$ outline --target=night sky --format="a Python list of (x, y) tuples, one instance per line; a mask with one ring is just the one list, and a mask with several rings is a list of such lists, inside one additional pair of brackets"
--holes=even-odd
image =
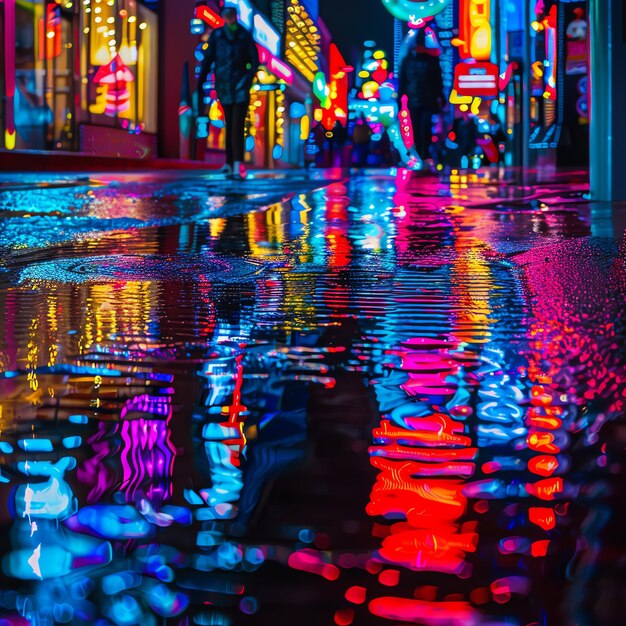
[(331, 32), (333, 37), (347, 61), (354, 64), (359, 57), (362, 42), (367, 39), (372, 39), (391, 56), (392, 54), (393, 38), (393, 18), (383, 6), (381, 0), (320, 0), (320, 13)]

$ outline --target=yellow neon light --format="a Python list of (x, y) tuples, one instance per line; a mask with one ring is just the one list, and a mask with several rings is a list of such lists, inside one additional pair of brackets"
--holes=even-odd
[(290, 64), (301, 72), (303, 76), (312, 82), (319, 67), (318, 61), (320, 36), (316, 27), (304, 7), (300, 5), (299, 0), (291, 0), (291, 5), (287, 7), (288, 15), (286, 26), (286, 42), (285, 57)]
[(301, 119), (300, 124), (300, 140), (305, 141), (308, 139), (310, 131), (310, 121), (308, 115), (304, 115)]
[(449, 101), (451, 104), (460, 105), (470, 104), (472, 101), (472, 96), (460, 96), (456, 90), (452, 89), (449, 97)]
[(10, 132), (9, 130), (5, 130), (5, 146), (7, 150), (14, 150), (16, 145), (16, 131)]
[(472, 57), (477, 60), (489, 60), (491, 52), (492, 38), (490, 19), (491, 5), (491, 0), (473, 0), (470, 6), (470, 10), (469, 19), (472, 26), (472, 34), (470, 44), (470, 53)]

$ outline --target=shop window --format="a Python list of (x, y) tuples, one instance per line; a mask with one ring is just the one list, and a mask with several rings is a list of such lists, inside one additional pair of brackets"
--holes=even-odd
[(82, 108), (86, 113), (86, 121), (90, 123), (117, 126), (138, 133), (143, 131), (154, 133), (157, 129), (157, 99), (156, 92), (158, 18), (155, 14), (134, 0), (83, 0), (81, 11), (82, 44), (81, 49), (81, 94)]

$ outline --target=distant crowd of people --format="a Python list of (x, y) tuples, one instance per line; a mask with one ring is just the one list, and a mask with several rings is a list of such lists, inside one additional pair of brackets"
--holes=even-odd
[[(415, 147), (426, 167), (438, 164), (441, 168), (454, 169), (471, 169), (477, 167), (476, 155), (489, 151), (489, 161), (497, 163), (502, 156), (501, 146), (506, 139), (502, 127), (496, 116), (490, 115), (488, 119), (480, 119), (468, 110), (460, 110), (452, 119), (446, 114), (447, 99), (444, 94), (443, 79), (437, 49), (427, 48), (424, 29), (416, 33), (413, 45), (402, 60), (399, 73), (398, 98), (406, 95), (408, 108), (412, 123)], [(313, 140), (315, 147), (315, 165), (319, 167), (341, 167), (392, 166), (398, 164), (398, 157), (386, 133), (375, 133), (362, 112), (359, 117), (349, 123), (347, 128), (338, 123), (330, 132), (319, 125), (314, 131)]]

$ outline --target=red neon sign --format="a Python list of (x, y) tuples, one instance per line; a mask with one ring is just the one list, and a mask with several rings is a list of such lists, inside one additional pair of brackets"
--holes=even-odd
[(347, 63), (336, 45), (331, 42), (329, 52), (329, 77), (328, 81), (330, 106), (327, 108), (322, 107), (322, 113), (320, 121), (323, 127), (329, 131), (333, 129), (337, 121), (344, 126), (347, 124), (348, 99), (349, 83), (347, 74), (353, 70)]
[(214, 29), (222, 27), (225, 23), (223, 18), (217, 13), (207, 6), (205, 5), (200, 5), (195, 7), (194, 12), (194, 17), (202, 20)]
[(474, 63), (459, 63), (455, 68), (454, 87), (459, 96), (465, 96), (489, 98), (494, 98), (498, 96), (499, 90), (498, 82), (499, 76), (499, 72), (498, 68), (495, 64), (488, 62), (478, 62)]

